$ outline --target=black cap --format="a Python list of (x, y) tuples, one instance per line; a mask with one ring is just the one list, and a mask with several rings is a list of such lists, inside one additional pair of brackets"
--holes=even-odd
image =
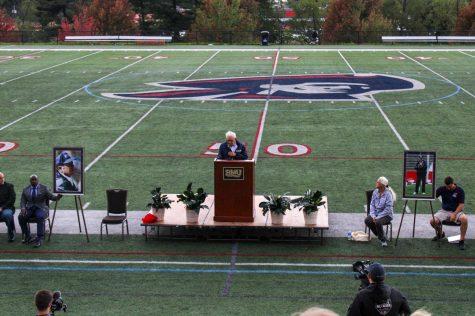
[(383, 266), (379, 263), (376, 262), (376, 263), (371, 264), (368, 268), (369, 275), (374, 282), (380, 282), (384, 281), (385, 277), (385, 270)]

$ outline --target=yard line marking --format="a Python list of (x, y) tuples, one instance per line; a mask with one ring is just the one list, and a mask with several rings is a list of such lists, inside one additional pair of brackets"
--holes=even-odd
[(22, 57), (32, 55), (39, 54), (45, 51), (46, 50), (41, 50), (31, 53), (27, 53), (22, 55), (14, 56), (14, 58), (10, 59), (1, 60), (0, 63), (4, 63), (3, 62), (15, 60)]
[(188, 76), (183, 80), (185, 81), (187, 80), (197, 72), (204, 66), (219, 53), (222, 51), (220, 50), (219, 50), (209, 58), (201, 65), (194, 71)]
[[(106, 154), (121, 140), (128, 134), (139, 124), (157, 107), (164, 101), (163, 99), (159, 101), (141, 117), (121, 135), (111, 144), (100, 154), (83, 170), (86, 172)], [(217, 55), (220, 51), (218, 51), (209, 58), (197, 68), (197, 70), (193, 71), (191, 75), (185, 78), (185, 80), (186, 80), (198, 70), (202, 68), (205, 64), (209, 62), (213, 57)], [(141, 59), (138, 61), (146, 59), (154, 54), (152, 54), (143, 59)], [(160, 51), (156, 53), (155, 54), (156, 54), (160, 52)]]
[(55, 65), (36, 71), (28, 74), (11, 79), (0, 83), (0, 85), (4, 85), (5, 84), (22, 78), (39, 73), (50, 69), (64, 65), (74, 61), (76, 61), (90, 56), (101, 52), (103, 51), (99, 51), (77, 58), (71, 60)]
[(101, 81), (104, 79), (132, 66), (147, 59), (152, 56), (157, 54), (161, 51), (156, 51), (158, 52), (153, 53), (142, 59), (138, 60), (119, 69), (102, 77), (91, 82), (71, 92), (66, 95), (47, 104), (21, 117), (1, 127), (0, 126), (0, 131), (1, 131), (27, 118), (32, 115), (36, 114), (36, 113), (41, 111), (58, 102), (63, 100), (76, 93), (82, 90), (88, 86)]
[(459, 50), (458, 52), (473, 58), (475, 58), (475, 56), (469, 54), (463, 51)]
[[(379, 103), (374, 97), (373, 95), (370, 95), (370, 97), (377, 108), (396, 136), (400, 142), (403, 146), (405, 150), (409, 150), (409, 148), (406, 143), (392, 123), (386, 114), (381, 107)], [(343, 55), (339, 50), (338, 52), (342, 58), (355, 75), (356, 75), (356, 72), (345, 57)]]
[[(7, 271), (66, 271), (71, 272), (75, 271), (96, 272), (118, 272), (141, 273), (161, 273), (219, 273), (223, 274), (229, 272), (229, 269), (207, 269), (185, 268), (153, 268), (137, 267), (133, 268), (129, 267), (95, 267), (73, 266), (60, 267), (42, 266), (0, 266), (0, 270)], [(310, 271), (306, 270), (301, 270), (255, 269), (249, 270), (243, 269), (241, 270), (236, 270), (235, 273), (244, 274), (266, 274), (289, 275), (341, 275), (350, 276), (354, 275), (354, 272), (345, 271), (317, 270)], [(387, 275), (392, 276), (400, 276), (404, 277), (411, 276), (420, 276), (456, 278), (475, 278), (475, 273), (447, 273), (425, 272), (387, 272)]]
[(473, 98), (475, 98), (475, 95), (470, 92), (464, 88), (459, 85), (455, 83), (449, 79), (438, 73), (433, 70), (420, 62), (414, 59), (406, 54), (402, 52), (398, 52), (407, 58), (411, 60), (421, 66), (448, 82), (459, 88), (468, 94)]
[(121, 140), (128, 134), (140, 123), (159, 105), (165, 100), (161, 100), (158, 102), (143, 115), (131, 126), (112, 143), (100, 154), (90, 163), (88, 164), (84, 170), (86, 172), (96, 163), (108, 152)]
[(386, 121), (400, 142), (403, 146), (405, 150), (409, 150), (409, 147), (396, 129), (386, 114), (381, 107), (376, 99), (371, 94), (371, 98), (383, 117)]
[(339, 49), (338, 52), (341, 57), (345, 62), (349, 68), (350, 68), (354, 75), (355, 73), (356, 75), (356, 71), (353, 68), (349, 63), (347, 60), (340, 51)]
[(88, 208), (90, 204), (90, 202), (86, 202), (83, 206), (83, 208), (84, 210)]
[(236, 270), (236, 265), (238, 250), (238, 243), (234, 242), (232, 246), (232, 253), (229, 272), (228, 272), (224, 287), (221, 293), (221, 296), (224, 297), (228, 296), (232, 285), (232, 281), (233, 275)]
[(254, 150), (252, 158), (255, 162), (257, 164), (258, 155), (260, 148), (266, 118), (268, 110), (268, 108), (270, 100), (270, 96), (272, 89), (273, 80), (275, 75), (279, 58), (280, 52), (280, 47), (276, 52), (274, 58), (273, 69), (270, 81), (269, 88), (264, 108), (263, 112), (262, 112), (258, 128), (258, 130), (254, 144)]
[[(200, 266), (228, 266), (230, 262), (188, 261), (167, 261), (145, 260), (85, 260), (63, 259), (38, 259), (0, 259), (0, 263), (33, 263), (66, 264), (76, 264), (93, 265), (97, 264), (130, 265), (140, 265), (144, 264), (149, 265), (177, 265)], [(234, 270), (238, 266), (249, 267), (253, 266), (258, 267), (304, 267), (327, 268), (347, 268), (352, 267), (350, 263), (341, 264), (339, 263), (309, 263), (287, 262), (242, 262), (240, 263), (234, 262)], [(466, 270), (475, 270), (475, 265), (427, 265), (405, 264), (384, 264), (384, 266), (389, 268), (418, 269), (428, 269), (443, 270), (447, 269)], [(233, 247), (232, 255), (237, 255), (237, 245)]]

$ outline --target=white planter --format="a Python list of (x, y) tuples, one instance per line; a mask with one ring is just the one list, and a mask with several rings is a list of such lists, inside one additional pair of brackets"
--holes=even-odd
[(158, 222), (159, 221), (163, 221), (164, 219), (165, 212), (165, 208), (159, 208), (161, 209), (156, 209), (156, 213), (155, 213), (157, 217)]
[(303, 213), (304, 217), (305, 225), (316, 225), (317, 219), (317, 211), (308, 214), (304, 212)]
[(284, 214), (278, 214), (271, 212), (271, 221), (272, 225), (282, 225), (283, 221)]
[(193, 210), (187, 209), (186, 208), (186, 213), (187, 223), (197, 223), (198, 221), (199, 215), (199, 211), (197, 212)]

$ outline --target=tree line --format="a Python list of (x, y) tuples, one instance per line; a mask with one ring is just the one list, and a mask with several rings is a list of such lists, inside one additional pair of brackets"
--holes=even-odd
[[(159, 35), (166, 33), (178, 39), (188, 36), (195, 36), (196, 41), (233, 42), (248, 42), (257, 36), (261, 30), (268, 30), (275, 41), (287, 37), (295, 40), (313, 38), (327, 43), (346, 42), (377, 42), (382, 34), (395, 34), (418, 35), (436, 34), (451, 35), (455, 34), (468, 35), (475, 35), (475, 0), (290, 0), (286, 1), (279, 0), (84, 0), (0, 0), (0, 31), (23, 30), (39, 30), (62, 34), (79, 33), (110, 35), (124, 34)], [(286, 12), (290, 8), (294, 15), (288, 19)]]

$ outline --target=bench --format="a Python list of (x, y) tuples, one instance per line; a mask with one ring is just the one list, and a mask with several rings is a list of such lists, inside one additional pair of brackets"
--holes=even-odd
[(397, 43), (395, 42), (402, 43), (471, 43), (475, 42), (475, 36), (382, 36), (382, 42), (385, 43)]
[(65, 41), (68, 42), (74, 42), (72, 41), (79, 42), (130, 42), (157, 43), (162, 44), (166, 43), (170, 43), (172, 40), (172, 36), (125, 36), (121, 35), (105, 36), (73, 36), (69, 35), (65, 37)]

